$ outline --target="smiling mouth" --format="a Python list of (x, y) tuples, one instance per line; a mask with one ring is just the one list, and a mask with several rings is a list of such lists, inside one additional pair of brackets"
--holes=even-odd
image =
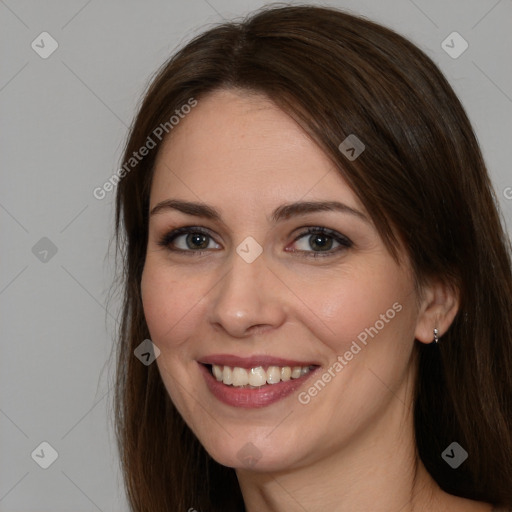
[(284, 382), (291, 380), (297, 379), (309, 373), (317, 368), (317, 365), (303, 366), (266, 366), (258, 366), (246, 369), (241, 367), (212, 364), (203, 364), (217, 381), (229, 386), (236, 388), (249, 389), (255, 389)]

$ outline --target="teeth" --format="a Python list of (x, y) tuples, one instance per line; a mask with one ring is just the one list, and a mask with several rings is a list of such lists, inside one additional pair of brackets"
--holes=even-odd
[[(227, 385), (232, 385), (233, 383), (233, 376), (232, 369), (229, 367), (225, 367), (224, 370), (221, 370), (221, 378), (216, 380), (221, 380)], [(220, 371), (220, 367), (218, 367), (219, 369)]]
[(294, 378), (299, 378), (301, 375), (301, 367), (293, 367), (291, 373), (291, 377)]
[(251, 386), (258, 387), (266, 384), (267, 376), (267, 372), (261, 367), (256, 367), (258, 368), (253, 368), (249, 371), (248, 376), (248, 382)]
[(232, 385), (235, 386), (243, 386), (249, 384), (249, 379), (248, 375), (247, 370), (243, 368), (235, 367), (232, 372)]
[(251, 388), (260, 387), (267, 384), (276, 384), (282, 381), (287, 381), (291, 379), (296, 379), (310, 372), (313, 367), (308, 366), (304, 367), (297, 366), (292, 368), (288, 366), (283, 367), (271, 366), (266, 370), (261, 366), (255, 367), (248, 370), (244, 368), (237, 367), (221, 366), (213, 364), (212, 367), (212, 372), (217, 381), (221, 381), (226, 385), (231, 385), (235, 387), (249, 387)]
[(279, 367), (275, 366), (270, 366), (266, 372), (266, 382), (269, 384), (274, 384), (280, 382), (281, 378), (281, 370)]
[(213, 373), (213, 374), (218, 381), (224, 380), (223, 379), (223, 369), (216, 365), (213, 365), (212, 369)]

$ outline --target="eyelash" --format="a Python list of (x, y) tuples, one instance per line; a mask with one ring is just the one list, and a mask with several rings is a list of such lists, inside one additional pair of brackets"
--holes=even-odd
[[(351, 240), (337, 232), (328, 228), (316, 226), (309, 226), (292, 241), (295, 242), (308, 235), (324, 235), (332, 239), (340, 244), (337, 248), (327, 251), (308, 251), (296, 250), (288, 252), (301, 253), (302, 257), (311, 257), (315, 258), (332, 256), (353, 246), (353, 242)], [(185, 226), (174, 230), (166, 234), (159, 240), (158, 245), (167, 249), (172, 252), (186, 254), (192, 256), (202, 255), (211, 249), (199, 250), (187, 250), (172, 248), (171, 243), (175, 241), (179, 236), (186, 234), (201, 234), (213, 239), (207, 230), (203, 228), (195, 226)]]

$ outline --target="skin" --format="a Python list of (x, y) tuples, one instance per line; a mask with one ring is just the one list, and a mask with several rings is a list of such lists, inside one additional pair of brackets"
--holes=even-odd
[[(175, 128), (158, 154), (150, 197), (150, 211), (163, 200), (174, 199), (205, 203), (221, 212), (220, 222), (165, 208), (150, 216), (147, 253), (141, 285), (145, 315), (153, 342), (162, 350), (156, 362), (169, 395), (191, 429), (214, 459), (236, 470), (248, 511), (369, 511), (491, 511), (489, 504), (466, 500), (444, 493), (431, 478), (416, 455), (411, 408), (415, 373), (415, 342), (431, 343), (435, 326), (441, 335), (449, 328), (458, 308), (457, 294), (438, 283), (429, 283), (418, 296), (407, 257), (399, 266), (389, 254), (365, 209), (326, 156), (291, 118), (263, 96), (239, 90), (220, 90), (201, 99), (195, 109)], [(403, 307), (306, 406), (298, 401), (298, 392), (309, 389), (311, 382), (279, 402), (259, 409), (242, 409), (221, 403), (209, 392), (197, 361), (206, 355), (223, 353), (247, 356), (259, 354), (317, 362), (319, 376), (346, 352), (364, 329), (374, 325), (396, 302)], [(272, 222), (271, 213), (286, 202), (338, 200), (366, 217), (338, 211), (315, 212)], [(306, 226), (324, 226), (349, 238), (353, 245), (336, 252), (339, 245), (334, 240), (330, 256), (311, 257), (315, 250), (308, 234), (298, 239)], [(201, 226), (209, 232), (202, 255), (182, 235), (165, 248), (158, 242), (173, 229), (185, 226)], [(263, 253), (250, 265), (235, 252), (238, 245), (250, 235), (262, 246)], [(253, 467), (246, 466), (236, 455), (249, 441), (257, 447), (261, 456)], [(173, 246), (189, 253), (172, 252)]]

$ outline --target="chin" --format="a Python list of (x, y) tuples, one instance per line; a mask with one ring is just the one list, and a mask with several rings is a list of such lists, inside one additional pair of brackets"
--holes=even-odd
[(298, 466), (298, 453), (289, 453), (288, 449), (284, 450), (282, 443), (260, 443), (251, 441), (249, 436), (239, 441), (231, 440), (227, 444), (212, 446), (207, 446), (203, 445), (213, 459), (221, 465), (233, 468), (239, 470), (244, 470), (258, 472), (277, 472), (286, 470), (293, 466)]

